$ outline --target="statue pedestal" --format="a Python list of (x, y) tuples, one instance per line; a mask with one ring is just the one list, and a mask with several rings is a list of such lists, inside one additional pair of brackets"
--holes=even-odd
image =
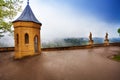
[(109, 40), (104, 40), (104, 46), (109, 46)]
[(90, 46), (93, 46), (94, 41), (92, 40), (90, 40), (89, 43)]

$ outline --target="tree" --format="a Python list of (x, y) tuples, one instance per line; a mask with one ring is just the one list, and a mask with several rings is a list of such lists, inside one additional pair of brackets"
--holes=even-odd
[(118, 30), (119, 35), (120, 37), (120, 27)]
[(23, 1), (21, 0), (0, 0), (0, 37), (4, 36), (1, 34), (4, 33), (8, 31), (11, 32), (11, 29), (12, 23), (11, 23), (15, 15), (16, 17), (17, 13), (21, 10), (21, 5)]

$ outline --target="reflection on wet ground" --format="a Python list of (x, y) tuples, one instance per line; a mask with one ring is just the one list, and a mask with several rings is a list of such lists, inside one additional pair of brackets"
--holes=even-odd
[(99, 48), (87, 49), (71, 50), (51, 51), (42, 52), (42, 54), (37, 56), (27, 58), (20, 60), (14, 60), (13, 57), (13, 52), (8, 52), (0, 53), (0, 80), (120, 80), (120, 62), (117, 62), (107, 58), (109, 56), (117, 53), (117, 51), (120, 51), (120, 47), (103, 47)]

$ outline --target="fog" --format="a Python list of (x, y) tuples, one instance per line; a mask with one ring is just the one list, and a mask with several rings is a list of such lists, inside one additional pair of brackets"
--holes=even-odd
[[(43, 25), (41, 31), (41, 35), (42, 41), (43, 41), (53, 40), (58, 38), (75, 37), (88, 37), (90, 32), (92, 32), (94, 38), (95, 37), (100, 37), (104, 38), (106, 32), (110, 33), (109, 34), (109, 38), (116, 37), (118, 37), (117, 29), (118, 29), (120, 25), (116, 24), (107, 23), (97, 18), (93, 15), (92, 14), (88, 14), (84, 11), (82, 11), (82, 10), (78, 12), (69, 6), (67, 5), (62, 6), (56, 5), (52, 6), (48, 5), (42, 5), (44, 6), (40, 5), (43, 7), (38, 9), (41, 11), (37, 11), (41, 13), (39, 14), (35, 14), (37, 15), (39, 20), (41, 21)], [(37, 5), (36, 7), (38, 7)]]
[(14, 47), (14, 37), (10, 34), (12, 33), (5, 33), (3, 38), (2, 36), (0, 39), (0, 47)]
[[(71, 38), (75, 37), (74, 38), (86, 37), (88, 38), (90, 32), (92, 32), (94, 38), (95, 37), (100, 37), (104, 38), (104, 37), (107, 31), (109, 35), (109, 38), (115, 37), (119, 37), (117, 31), (120, 25), (119, 24), (115, 24), (107, 23), (99, 19), (92, 14), (89, 14), (85, 11), (81, 9), (79, 12), (70, 6), (68, 5), (62, 5), (53, 3), (49, 4), (45, 3), (47, 4), (40, 2), (42, 3), (36, 3), (40, 1), (31, 1), (30, 5), (34, 13), (38, 20), (42, 23), (41, 32), (41, 38), (42, 42), (47, 42), (52, 41), (56, 39)], [(4, 43), (4, 45), (8, 44), (9, 45), (14, 45), (14, 38), (7, 35), (6, 36), (0, 39), (0, 43)], [(26, 5), (26, 2), (24, 2), (23, 5), (23, 10)], [(15, 17), (16, 19), (20, 14), (20, 13)]]

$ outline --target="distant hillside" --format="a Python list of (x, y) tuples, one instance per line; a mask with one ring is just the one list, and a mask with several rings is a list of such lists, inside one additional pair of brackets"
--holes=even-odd
[[(63, 39), (58, 39), (48, 42), (44, 42), (42, 43), (42, 47), (46, 48), (51, 47), (60, 47), (71, 46), (75, 46), (88, 45), (88, 43), (89, 39), (87, 38), (65, 38)], [(104, 43), (104, 39), (103, 38), (95, 37), (92, 39), (94, 40), (94, 44), (100, 44)], [(111, 38), (109, 39), (110, 43), (120, 42), (120, 38)]]
[(94, 40), (94, 44), (99, 44), (104, 43), (104, 39), (103, 38), (95, 37), (92, 39)]
[[(88, 45), (88, 43), (89, 39), (84, 37), (82, 38), (71, 38), (57, 39), (50, 41), (42, 42), (42, 46), (43, 48), (56, 47), (60, 47), (73, 46)], [(13, 47), (14, 45), (14, 41), (12, 37), (8, 36), (5, 38), (1, 38), (0, 41), (0, 47)], [(99, 44), (104, 43), (104, 39), (99, 37), (94, 37), (93, 40), (94, 40), (94, 44)], [(111, 38), (109, 39), (110, 43), (120, 42), (120, 38)]]
[(110, 38), (109, 41), (110, 39), (110, 43), (120, 42), (120, 38)]

